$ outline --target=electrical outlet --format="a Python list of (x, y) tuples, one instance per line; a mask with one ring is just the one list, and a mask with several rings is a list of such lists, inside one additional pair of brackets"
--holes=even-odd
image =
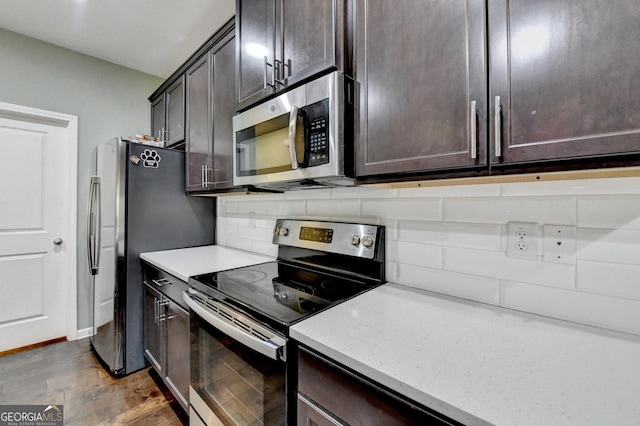
[(509, 222), (507, 225), (507, 256), (517, 258), (532, 260), (536, 260), (538, 252), (538, 223), (529, 223)]
[(543, 261), (549, 262), (573, 265), (576, 261), (576, 228), (572, 226), (546, 225), (543, 228)]

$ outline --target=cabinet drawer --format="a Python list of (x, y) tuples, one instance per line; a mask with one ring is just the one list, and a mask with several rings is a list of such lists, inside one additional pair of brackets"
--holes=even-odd
[[(357, 376), (332, 362), (301, 348), (299, 352), (299, 377), (298, 390), (301, 397), (298, 404), (299, 408), (310, 407), (314, 410), (298, 409), (298, 425), (317, 424), (340, 424), (345, 423), (351, 425), (417, 425), (434, 424), (453, 425), (458, 423), (430, 413), (382, 389), (375, 384)], [(317, 413), (328, 414), (317, 417)], [(323, 419), (320, 423), (314, 418)]]
[(180, 306), (186, 311), (188, 312), (188, 306), (183, 302), (182, 293), (188, 290), (188, 285), (183, 281), (170, 274), (151, 265), (143, 261), (143, 278), (144, 282), (164, 295)]

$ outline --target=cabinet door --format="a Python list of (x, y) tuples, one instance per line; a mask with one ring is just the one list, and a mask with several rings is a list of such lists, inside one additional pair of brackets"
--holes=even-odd
[(233, 184), (233, 123), (232, 119), (235, 111), (235, 76), (234, 71), (235, 41), (232, 33), (218, 43), (211, 53), (212, 72), (213, 142), (213, 168), (211, 185), (214, 189), (231, 188)]
[(145, 355), (152, 365), (159, 373), (163, 373), (164, 369), (164, 365), (161, 330), (160, 310), (165, 308), (161, 305), (163, 297), (158, 291), (145, 284), (144, 299), (144, 331)]
[(165, 123), (165, 101), (164, 94), (161, 94), (157, 99), (152, 102), (151, 109), (151, 136), (157, 137), (162, 141), (164, 137)]
[(190, 339), (189, 316), (188, 312), (173, 302), (169, 301), (164, 319), (167, 339), (166, 350), (166, 381), (173, 394), (187, 412), (188, 410), (188, 403), (190, 364)]
[(481, 0), (456, 1), (390, 0), (358, 0), (356, 5), (355, 46), (355, 73), (359, 88), (359, 101), (356, 107), (356, 173), (359, 177), (395, 173), (408, 173), (478, 167), (487, 165), (486, 142), (487, 86), (486, 82), (485, 3)]
[(211, 142), (210, 95), (210, 68), (209, 55), (205, 55), (186, 72), (186, 184), (187, 191), (202, 191), (207, 189), (205, 183), (206, 175), (212, 167)]
[(279, 64), (279, 73), (285, 85), (290, 85), (336, 65), (336, 53), (337, 39), (343, 40), (343, 32), (339, 23), (343, 21), (343, 15), (342, 0), (301, 0), (289, 1), (281, 0), (282, 16), (281, 27), (278, 33), (282, 39), (276, 43), (276, 57), (284, 63), (284, 71)]
[(167, 145), (171, 146), (184, 141), (185, 106), (184, 99), (184, 77), (182, 77), (166, 89), (165, 96), (167, 140)]
[[(536, 0), (489, 0), (489, 18), (491, 63), (490, 72), (491, 129), (492, 163), (503, 164), (606, 155), (640, 150), (640, 42), (640, 8), (637, 1), (619, 0)], [(495, 115), (496, 96), (500, 97), (501, 112)], [(502, 151), (500, 156), (495, 155), (497, 146)]]
[(237, 74), (238, 108), (244, 108), (273, 93), (273, 89), (270, 85), (275, 83), (275, 78), (273, 66), (275, 39), (275, 0), (237, 0), (236, 9), (236, 30), (237, 58), (236, 70)]

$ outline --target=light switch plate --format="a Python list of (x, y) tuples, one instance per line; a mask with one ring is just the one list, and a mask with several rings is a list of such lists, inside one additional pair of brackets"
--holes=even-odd
[(576, 226), (550, 225), (543, 225), (543, 261), (548, 262), (566, 264), (572, 265), (576, 263)]
[(532, 260), (536, 260), (538, 252), (538, 223), (533, 223), (507, 222), (507, 256), (517, 258)]

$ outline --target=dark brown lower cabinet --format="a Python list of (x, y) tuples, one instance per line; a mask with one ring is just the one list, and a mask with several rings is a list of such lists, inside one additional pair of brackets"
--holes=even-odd
[(297, 413), (297, 424), (302, 426), (359, 425), (375, 426), (390, 425), (458, 425), (458, 423), (422, 408), (413, 403), (391, 393), (375, 383), (361, 377), (332, 361), (303, 348), (299, 349), (299, 367)]
[(143, 264), (144, 276), (144, 307), (145, 355), (184, 410), (188, 413), (189, 405), (188, 400), (190, 365), (190, 342), (189, 311), (182, 301), (182, 292), (187, 289), (187, 284), (165, 272), (147, 264)]

